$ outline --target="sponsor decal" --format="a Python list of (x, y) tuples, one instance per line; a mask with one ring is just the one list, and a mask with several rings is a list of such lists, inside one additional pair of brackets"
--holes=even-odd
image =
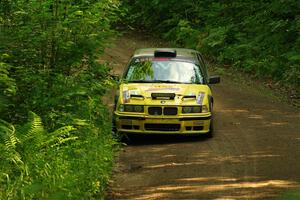
[(135, 63), (144, 62), (151, 61), (154, 59), (150, 57), (145, 57), (143, 58), (138, 58), (134, 60)]
[(167, 90), (174, 91), (178, 91), (181, 89), (179, 88), (150, 88), (146, 90), (144, 90), (148, 92), (153, 91)]

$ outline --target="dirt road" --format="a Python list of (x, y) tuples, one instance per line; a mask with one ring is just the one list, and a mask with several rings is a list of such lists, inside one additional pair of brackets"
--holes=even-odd
[[(277, 100), (258, 89), (252, 84), (245, 83), (241, 84), (228, 77), (222, 77), (222, 83), (213, 87), (213, 91), (215, 99), (215, 138), (209, 139), (194, 137), (145, 137), (139, 138), (132, 144), (124, 147), (120, 152), (114, 176), (107, 199), (149, 200), (160, 199), (182, 199), (186, 200), (207, 199), (223, 200), (244, 199), (277, 199), (281, 194), (300, 187), (300, 111)], [(120, 73), (131, 55), (136, 48), (155, 46), (159, 47), (163, 45), (152, 42), (147, 38), (123, 37), (117, 42), (117, 46), (108, 50), (106, 55), (103, 59), (112, 62), (116, 72)]]

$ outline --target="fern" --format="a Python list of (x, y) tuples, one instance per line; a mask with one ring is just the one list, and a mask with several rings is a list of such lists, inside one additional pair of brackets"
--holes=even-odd
[(8, 150), (11, 150), (16, 148), (16, 144), (18, 143), (18, 139), (15, 135), (14, 132), (10, 132), (4, 140), (5, 145)]
[(50, 146), (53, 147), (57, 146), (73, 141), (75, 141), (79, 138), (76, 136), (72, 136), (74, 137), (62, 138), (58, 138), (56, 139), (54, 144)]
[(39, 116), (32, 112), (29, 112), (29, 122), (19, 129), (18, 131), (22, 140), (22, 144), (31, 143), (33, 148), (39, 148), (40, 144), (43, 142), (44, 138), (45, 132), (42, 122), (41, 118)]
[(9, 123), (5, 121), (0, 119), (0, 136), (2, 136), (9, 132), (15, 132), (15, 130), (14, 126)]
[(1, 136), (4, 144), (2, 148), (4, 149), (3, 154), (4, 160), (14, 164), (21, 173), (21, 175), (23, 175), (25, 167), (23, 160), (22, 162), (22, 157), (18, 151), (17, 150), (17, 146), (20, 142), (16, 135), (16, 131), (15, 127), (11, 124), (2, 120), (0, 120), (0, 129), (2, 132)]
[[(55, 147), (66, 145), (77, 140), (78, 136), (71, 136), (71, 133), (77, 129), (69, 125), (62, 127), (50, 133), (47, 133), (44, 128), (41, 118), (33, 112), (29, 112), (29, 121), (24, 125), (16, 129), (13, 125), (3, 120), (0, 120), (0, 152), (1, 150), (0, 159), (0, 182), (8, 184), (6, 188), (3, 189), (4, 193), (0, 190), (0, 197), (5, 193), (5, 198), (10, 199), (11, 193), (24, 193), (23, 188), (16, 189), (20, 186), (28, 185), (28, 188), (36, 179), (44, 181), (52, 177), (56, 180), (55, 169), (51, 165), (56, 163), (51, 163), (53, 154), (60, 153), (60, 148), (52, 149)], [(14, 188), (13, 191), (10, 189)]]
[(65, 143), (68, 141), (74, 141), (78, 139), (78, 137), (69, 137), (70, 133), (76, 130), (78, 130), (72, 126), (65, 126), (58, 129), (51, 133), (47, 134), (47, 140), (44, 141), (43, 144), (44, 147), (52, 147), (60, 145)]
[(14, 152), (16, 150), (16, 146), (19, 141), (16, 135), (16, 131), (14, 127), (14, 126), (3, 120), (0, 120), (0, 129), (2, 133), (1, 134), (1, 140), (3, 141), (4, 145), (4, 147), (5, 153), (12, 152)]
[(55, 146), (63, 144), (69, 141), (74, 141), (79, 137), (69, 137), (71, 131), (77, 130), (71, 126), (66, 126), (58, 129), (53, 132), (48, 134), (44, 129), (41, 118), (33, 112), (29, 112), (29, 122), (17, 130), (15, 128), (12, 124), (0, 119), (0, 148), (3, 152), (1, 153), (1, 157), (8, 161), (15, 164), (19, 169), (24, 170), (25, 166), (24, 161), (23, 162), (24, 157), (33, 156), (36, 152), (36, 150), (39, 151), (46, 145)]

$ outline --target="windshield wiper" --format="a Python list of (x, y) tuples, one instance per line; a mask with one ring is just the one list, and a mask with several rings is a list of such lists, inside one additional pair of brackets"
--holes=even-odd
[(160, 83), (170, 83), (181, 84), (185, 84), (185, 82), (174, 81), (166, 80), (155, 80), (155, 82)]

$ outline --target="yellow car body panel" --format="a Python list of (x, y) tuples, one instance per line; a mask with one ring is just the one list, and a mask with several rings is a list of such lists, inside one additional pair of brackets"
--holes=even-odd
[[(138, 134), (142, 133), (149, 134), (204, 134), (209, 132), (211, 116), (210, 110), (204, 113), (182, 113), (182, 106), (200, 106), (205, 105), (209, 108), (209, 101), (208, 97), (211, 96), (211, 90), (207, 85), (191, 84), (172, 84), (154, 83), (156, 84), (149, 83), (127, 84), (123, 83), (120, 86), (119, 96), (115, 113), (116, 127), (118, 132), (125, 133), (134, 133)], [(150, 115), (147, 109), (151, 107), (160, 107), (163, 109), (167, 107), (176, 107), (178, 110), (176, 115)], [(139, 113), (137, 112), (120, 112), (120, 105), (140, 105), (144, 106), (144, 112)], [(151, 94), (154, 93), (175, 93), (175, 99), (153, 99)], [(197, 97), (200, 92), (205, 94), (201, 105), (197, 104)], [(195, 95), (195, 98), (183, 98), (186, 97), (190, 97)]]

